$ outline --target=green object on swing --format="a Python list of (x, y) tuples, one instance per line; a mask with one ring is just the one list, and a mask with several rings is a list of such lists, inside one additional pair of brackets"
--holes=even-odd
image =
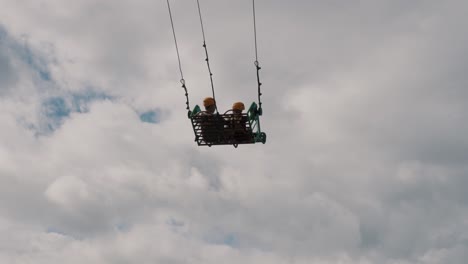
[(245, 144), (266, 143), (266, 134), (261, 131), (260, 120), (261, 111), (255, 102), (253, 102), (246, 113), (236, 114), (231, 111), (228, 111), (223, 114), (208, 114), (200, 109), (200, 108), (197, 104), (189, 114), (195, 136), (195, 140), (199, 146), (226, 145), (232, 145), (236, 147), (241, 144)]

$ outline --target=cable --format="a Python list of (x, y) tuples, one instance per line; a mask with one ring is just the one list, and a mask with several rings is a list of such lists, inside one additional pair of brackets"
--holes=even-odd
[(261, 87), (262, 83), (260, 81), (259, 72), (261, 68), (259, 65), (258, 58), (257, 38), (256, 23), (256, 17), (255, 4), (255, 0), (252, 0), (253, 14), (254, 35), (255, 51), (255, 60), (254, 64), (256, 68), (257, 81), (258, 91), (258, 99), (259, 105), (258, 114), (261, 115), (262, 115), (262, 108), (261, 95), (262, 95), (261, 91)]
[(176, 35), (173, 21), (172, 14), (170, 6), (169, 0), (167, 0), (167, 4), (170, 18), (173, 34), (176, 50), (178, 61), (179, 68), (181, 76), (181, 80), (180, 81), (185, 92), (186, 100), (186, 108), (188, 111), (190, 116), (190, 110), (188, 93), (183, 75), (183, 71), (182, 70), (180, 57)]
[[(214, 88), (213, 77), (212, 79), (213, 74), (211, 71), (210, 65), (209, 63), (209, 59), (206, 42), (205, 34), (202, 17), (200, 5), (199, 0), (197, 0), (197, 4), (199, 15), (200, 22), (203, 39), (203, 47), (205, 50), (206, 57), (205, 61), (207, 62), (207, 65), (209, 73), (212, 91), (213, 97), (216, 103), (215, 92)], [(215, 102), (216, 111), (218, 112), (217, 105)]]
[(255, 50), (255, 57), (256, 61), (258, 61), (258, 57), (257, 40), (256, 23), (256, 17), (255, 4), (255, 0), (252, 1), (253, 7), (253, 17), (254, 33)]

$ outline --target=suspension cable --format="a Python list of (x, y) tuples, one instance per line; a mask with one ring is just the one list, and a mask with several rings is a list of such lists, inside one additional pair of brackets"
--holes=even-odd
[(256, 68), (257, 81), (258, 91), (258, 99), (259, 107), (258, 111), (259, 115), (262, 115), (262, 108), (261, 95), (262, 95), (261, 91), (261, 87), (262, 83), (260, 81), (259, 72), (261, 68), (259, 65), (258, 58), (257, 38), (256, 23), (256, 17), (255, 4), (255, 0), (252, 0), (253, 12), (253, 17), (254, 33), (255, 53), (255, 60), (254, 64)]
[[(200, 22), (203, 39), (203, 47), (205, 50), (206, 59), (205, 60), (207, 64), (209, 74), (210, 78), (211, 85), (213, 98), (215, 101), (216, 103), (215, 93), (214, 89), (213, 78), (212, 79), (213, 74), (210, 67), (208, 54), (206, 42), (205, 34), (202, 17), (200, 5), (199, 0), (197, 0), (197, 4)], [(217, 105), (215, 102), (215, 107), (217, 112), (218, 112)]]
[(255, 58), (257, 62), (258, 60), (258, 55), (257, 42), (257, 38), (256, 23), (256, 19), (255, 4), (255, 0), (252, 0), (253, 10), (253, 19), (254, 31), (254, 35), (255, 51)]
[(185, 92), (186, 100), (186, 110), (188, 110), (188, 114), (190, 118), (190, 109), (188, 93), (187, 89), (183, 75), (183, 71), (182, 70), (180, 57), (177, 40), (176, 37), (174, 25), (169, 0), (167, 0), (167, 4), (170, 18), (173, 34), (176, 50), (178, 61), (179, 68), (181, 77), (180, 81)]

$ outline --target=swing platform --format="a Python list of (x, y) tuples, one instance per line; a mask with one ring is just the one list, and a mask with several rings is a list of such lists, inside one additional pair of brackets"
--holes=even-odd
[(194, 108), (188, 115), (191, 120), (192, 125), (195, 136), (195, 142), (200, 146), (228, 145), (232, 145), (237, 148), (238, 145), (245, 144), (266, 143), (266, 134), (261, 131), (260, 122), (261, 109), (258, 108), (257, 104), (253, 102), (246, 113), (239, 114), (235, 114), (229, 111), (223, 114), (216, 113), (214, 114), (209, 114), (203, 110), (197, 105)]

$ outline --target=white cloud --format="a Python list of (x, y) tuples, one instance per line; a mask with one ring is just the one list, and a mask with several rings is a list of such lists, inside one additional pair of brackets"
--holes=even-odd
[[(268, 135), (267, 145), (196, 148), (189, 121), (186, 117), (167, 11), (164, 2), (145, 1), (10, 1), (0, 1), (0, 23), (6, 30), (0, 32), (0, 217), (0, 262), (5, 263), (97, 263), (329, 263), (464, 263), (467, 237), (466, 158), (466, 55), (465, 3), (428, 1), (362, 1), (358, 4), (268, 1), (257, 1), (261, 75), (264, 86), (264, 114), (261, 125)], [(225, 109), (234, 101), (248, 102), (256, 98), (250, 2), (208, 1), (202, 4), (208, 44), (220, 108)], [(193, 106), (210, 92), (195, 4), (179, 0), (173, 7), (184, 70)], [(141, 122), (139, 114), (158, 109), (157, 124)], [(63, 102), (64, 106), (43, 104), (52, 98)], [(83, 97), (82, 105), (73, 101), (74, 96)]]

